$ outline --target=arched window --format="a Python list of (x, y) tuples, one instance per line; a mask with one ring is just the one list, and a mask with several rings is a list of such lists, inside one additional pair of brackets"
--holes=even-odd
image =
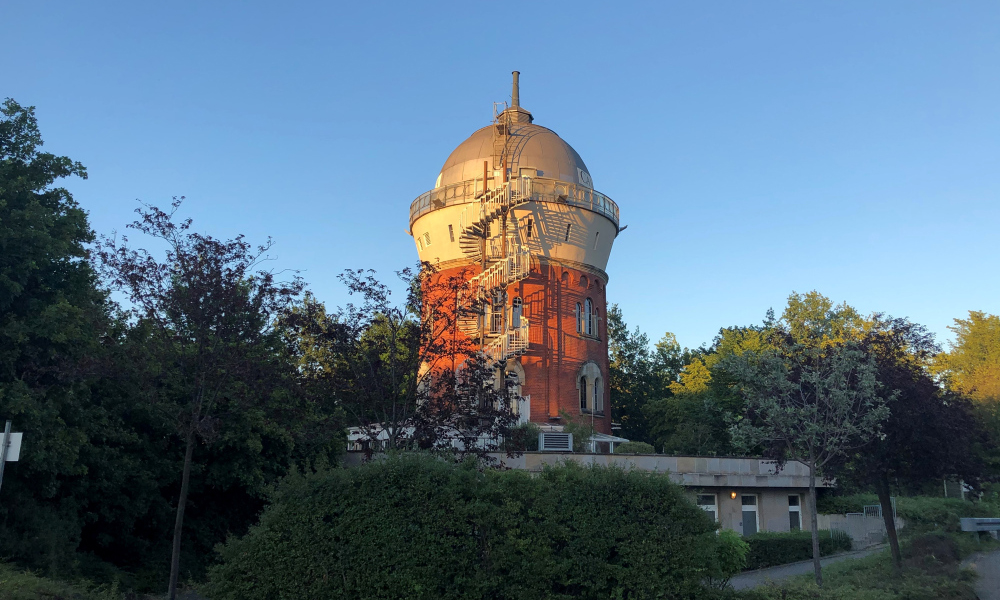
[(511, 315), (511, 327), (515, 328), (520, 327), (523, 308), (523, 300), (519, 297), (515, 297), (512, 302)]
[(594, 414), (604, 416), (604, 390), (602, 373), (595, 361), (588, 361), (581, 366), (577, 375), (581, 413)]
[(584, 329), (583, 322), (583, 313), (582, 308), (580, 303), (576, 303), (575, 314), (576, 324), (576, 328), (578, 333), (583, 333)]
[(586, 335), (594, 335), (593, 318), (593, 303), (591, 299), (587, 298), (584, 305), (584, 326)]

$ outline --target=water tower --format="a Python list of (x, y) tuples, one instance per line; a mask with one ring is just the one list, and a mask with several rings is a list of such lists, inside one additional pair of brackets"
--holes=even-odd
[(437, 176), (435, 186), (411, 203), (409, 224), (421, 260), (436, 266), (440, 273), (468, 273), (468, 285), (459, 296), (458, 335), (468, 335), (511, 378), (516, 378), (524, 399), (519, 408), (522, 420), (558, 430), (569, 418), (591, 422), (599, 433), (611, 434), (611, 416), (608, 401), (608, 340), (605, 322), (607, 273), (606, 268), (613, 242), (620, 231), (618, 205), (594, 188), (590, 171), (579, 154), (553, 131), (535, 124), (532, 114), (520, 106), (518, 72), (514, 72), (510, 107), (494, 105), (493, 123), (476, 131), (450, 154)]

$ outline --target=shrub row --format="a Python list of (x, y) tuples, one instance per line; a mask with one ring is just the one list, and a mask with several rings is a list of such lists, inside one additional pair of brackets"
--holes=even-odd
[[(905, 522), (907, 527), (921, 531), (940, 529), (953, 532), (960, 531), (960, 519), (964, 517), (1000, 517), (1000, 505), (989, 502), (974, 502), (962, 499), (925, 496), (899, 497), (896, 502), (896, 512)], [(842, 514), (850, 512), (861, 512), (864, 505), (878, 504), (878, 498), (873, 494), (857, 494), (845, 496), (826, 496), (818, 501), (819, 512), (829, 514)]]
[(692, 598), (704, 595), (700, 582), (716, 577), (728, 551), (708, 516), (686, 499), (681, 489), (665, 477), (616, 469), (561, 466), (534, 476), (520, 471), (480, 471), (470, 464), (455, 465), (429, 456), (408, 454), (355, 467), (288, 477), (257, 524), (244, 538), (229, 540), (221, 549), (221, 564), (210, 570), (209, 596), (216, 600), (269, 600), (315, 598), (501, 599), (622, 598)]
[[(746, 569), (756, 569), (812, 559), (812, 539), (809, 530), (784, 533), (758, 533), (744, 539), (750, 546)], [(851, 538), (842, 532), (820, 531), (820, 550), (822, 556), (851, 550)]]

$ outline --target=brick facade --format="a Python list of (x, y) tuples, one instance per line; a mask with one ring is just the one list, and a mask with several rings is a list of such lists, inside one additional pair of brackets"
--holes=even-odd
[[(608, 377), (609, 365), (606, 323), (606, 281), (599, 273), (533, 258), (530, 277), (508, 287), (508, 308), (516, 297), (523, 300), (523, 315), (530, 323), (530, 346), (527, 352), (514, 360), (520, 363), (524, 379), (520, 394), (531, 397), (530, 420), (539, 425), (564, 425), (563, 413), (575, 420), (592, 421), (596, 432), (611, 434), (611, 418)], [(577, 303), (584, 311), (588, 298), (592, 304), (593, 324), (590, 336), (586, 331), (586, 322), (578, 332)], [(597, 385), (598, 400), (603, 404), (603, 410), (585, 410), (581, 409), (580, 386), (581, 374), (587, 384), (587, 403), (592, 408), (595, 402), (593, 384)], [(478, 269), (465, 266), (439, 271), (439, 277), (450, 277), (466, 271), (466, 276), (476, 275)]]

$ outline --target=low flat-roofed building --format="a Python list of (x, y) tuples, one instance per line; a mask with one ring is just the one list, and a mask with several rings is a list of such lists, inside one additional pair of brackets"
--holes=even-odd
[[(688, 457), (684, 456), (535, 452), (526, 452), (512, 458), (498, 453), (495, 457), (507, 468), (539, 472), (547, 466), (554, 466), (562, 462), (572, 462), (583, 465), (613, 466), (662, 474), (686, 488), (694, 501), (726, 529), (732, 529), (744, 535), (751, 535), (759, 531), (786, 532), (795, 529), (807, 529), (810, 516), (808, 504), (809, 469), (801, 463), (792, 460), (778, 470), (774, 461), (747, 457)], [(818, 480), (817, 487), (828, 487), (828, 483)]]

